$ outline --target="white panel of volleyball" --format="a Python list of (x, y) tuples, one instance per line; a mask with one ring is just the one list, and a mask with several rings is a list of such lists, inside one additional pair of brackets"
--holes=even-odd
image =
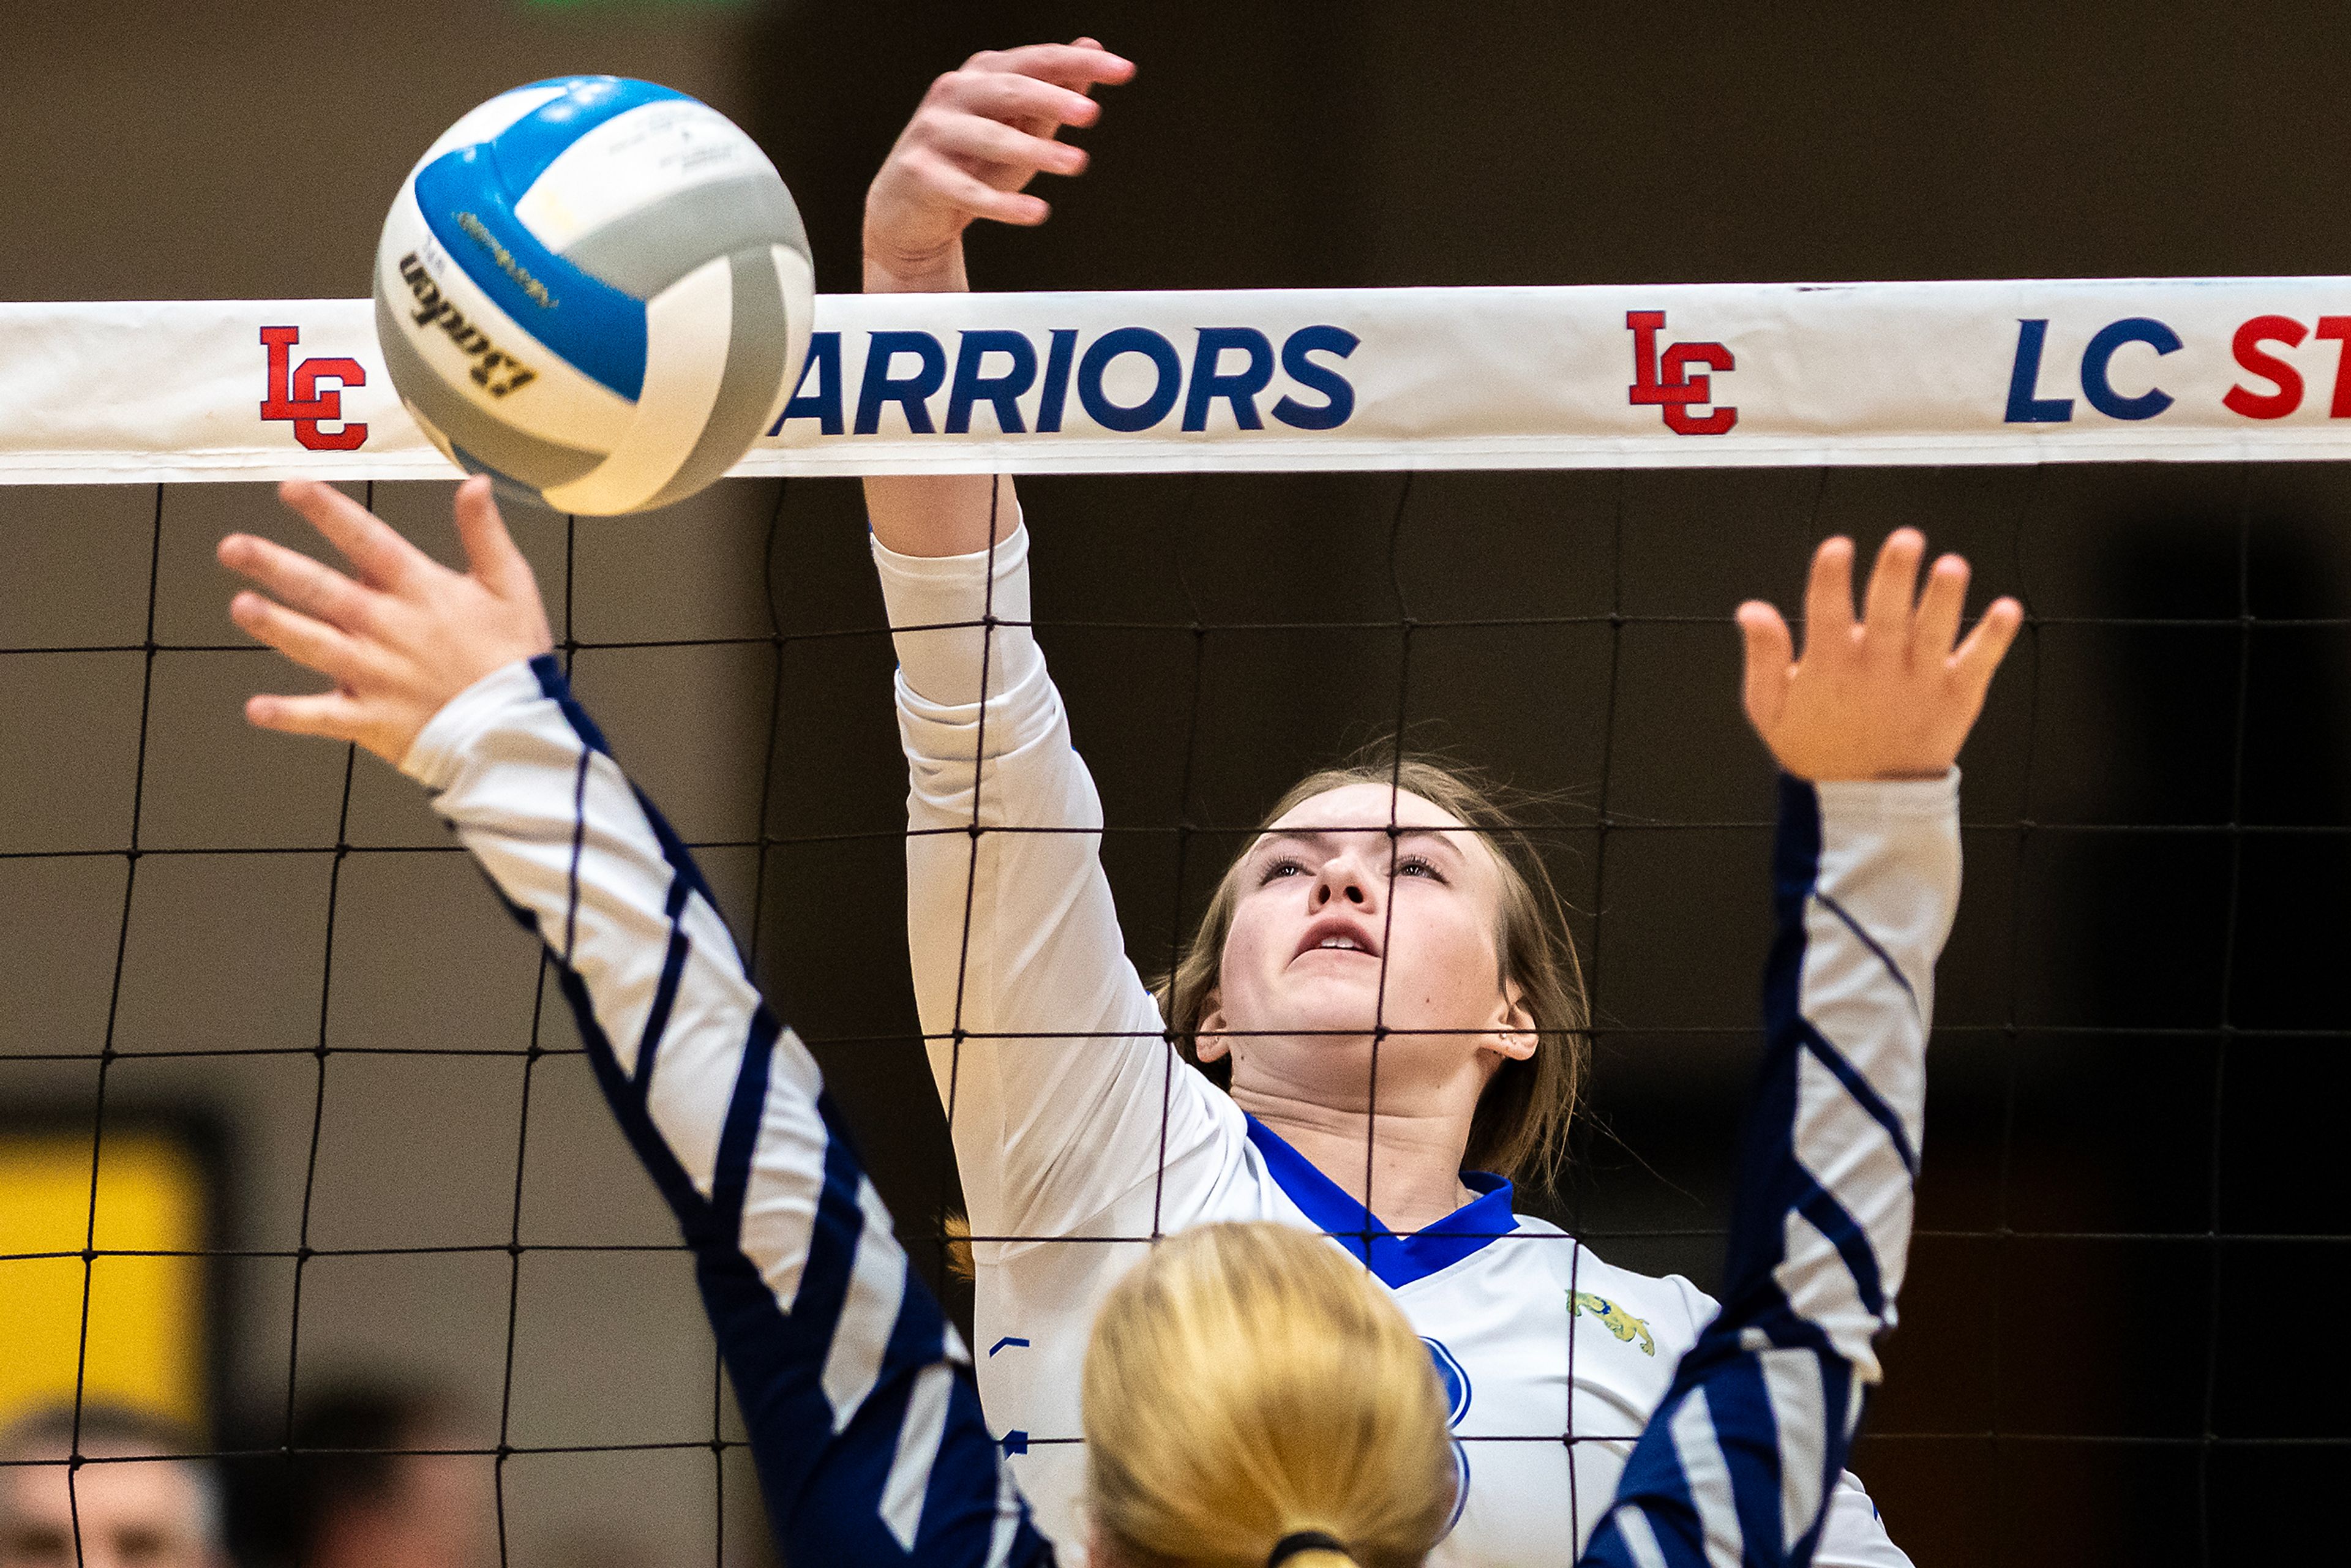
[[(2351, 459), (2351, 279), (2335, 277), (861, 297), (817, 297), (802, 368), (789, 395), (737, 396), (738, 355), (768, 366), (800, 354), (788, 287), (804, 250), (765, 250), (786, 297), (783, 325), (746, 326), (743, 251), (732, 252), (724, 328), (715, 271), (683, 273), (673, 292), (678, 312), (702, 300), (704, 348), (726, 340), (716, 401), (763, 421), (737, 476), (993, 471), (1018, 473)], [(379, 300), (0, 305), (0, 482), (447, 476), (450, 461), (402, 408), (387, 377), (388, 314), (453, 384), (508, 388), (513, 408), (543, 392), (573, 413), (532, 427), (574, 453), (548, 492), (591, 511), (643, 493), (684, 439), (675, 429), (626, 444), (617, 399), (584, 378), (559, 393), (542, 365), (498, 362), (440, 313), (452, 287), (390, 246)], [(425, 411), (445, 444), (467, 441)]]

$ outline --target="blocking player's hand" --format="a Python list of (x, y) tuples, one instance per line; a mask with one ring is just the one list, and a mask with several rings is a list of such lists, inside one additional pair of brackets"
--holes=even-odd
[(476, 476), (458, 486), (455, 519), (470, 570), (461, 574), (439, 564), (356, 502), (323, 483), (293, 480), (279, 487), (282, 501), (310, 522), (351, 564), (349, 575), (293, 549), (246, 534), (231, 534), (217, 548), (221, 563), (256, 583), (263, 591), (241, 591), (231, 600), (230, 615), (246, 632), (333, 681), (333, 689), (312, 695), (253, 695), (246, 715), (258, 727), (354, 742), (398, 767), (434, 713), (474, 683), (508, 664), (549, 651), (553, 643), (536, 579), (496, 511), (488, 477)]
[(1101, 109), (1088, 95), (1095, 86), (1124, 83), (1135, 68), (1090, 37), (1071, 42), (980, 53), (935, 81), (868, 189), (862, 246), (868, 267), (899, 281), (930, 277), (952, 267), (961, 233), (976, 218), (1030, 226), (1045, 222), (1050, 204), (1024, 190), (1040, 172), (1073, 176), (1087, 167), (1087, 153), (1058, 140), (1063, 128), (1092, 126)]
[(1858, 621), (1852, 596), (1853, 541), (1832, 537), (1815, 553), (1806, 593), (1803, 653), (1796, 659), (1789, 627), (1771, 604), (1750, 601), (1736, 612), (1745, 641), (1745, 707), (1752, 724), (1786, 773), (1816, 781), (1940, 777), (1949, 768), (1980, 710), (1989, 684), (2022, 621), (2022, 605), (2006, 596), (1992, 602), (1963, 641), (1959, 637), (1970, 569), (1956, 554), (1939, 557), (1918, 589), (1925, 538), (1907, 528), (1896, 530), (1881, 547)]

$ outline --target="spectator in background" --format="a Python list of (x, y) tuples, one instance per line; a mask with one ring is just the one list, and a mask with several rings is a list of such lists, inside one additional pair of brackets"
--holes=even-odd
[(229, 1568), (224, 1546), (220, 1481), (213, 1461), (195, 1457), (203, 1445), (176, 1424), (126, 1406), (85, 1402), (78, 1410), (67, 1403), (36, 1409), (0, 1432), (0, 1568)]
[[(232, 1511), (237, 1556), (246, 1568), (489, 1568), (497, 1562), (493, 1458), (482, 1451), (492, 1445), (475, 1431), (455, 1402), (412, 1386), (356, 1383), (330, 1388), (302, 1401), (294, 1416), (293, 1454), (246, 1459), (233, 1475)], [(277, 1448), (284, 1442), (282, 1426), (240, 1445), (249, 1450)]]

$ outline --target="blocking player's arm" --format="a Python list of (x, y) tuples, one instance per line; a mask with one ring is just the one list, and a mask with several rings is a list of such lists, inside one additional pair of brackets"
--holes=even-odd
[(285, 495), (352, 559), (356, 578), (246, 535), (223, 541), (222, 559), (268, 591), (238, 595), (233, 613), (251, 633), (336, 681), (336, 690), (312, 697), (256, 696), (247, 712), (266, 727), (360, 742), (417, 776), (518, 917), (548, 944), (606, 1096), (692, 1245), (704, 1301), (739, 1398), (770, 1513), (789, 1562), (920, 1563), (951, 1568), (1050, 1563), (982, 1421), (966, 1351), (893, 1237), (891, 1220), (845, 1138), (812, 1058), (764, 1006), (690, 855), (652, 807), (636, 794), (568, 691), (551, 653), (535, 583), (491, 506), (486, 480), (460, 487), (458, 519), (472, 570), (442, 569), (352, 502), (322, 486), (287, 486)]
[[(1050, 206), (1025, 188), (1040, 173), (1075, 176), (1087, 167), (1086, 152), (1058, 139), (1062, 129), (1092, 126), (1100, 115), (1091, 89), (1131, 79), (1134, 67), (1087, 37), (1073, 42), (982, 52), (933, 83), (869, 188), (862, 234), (863, 287), (866, 292), (961, 292), (969, 288), (961, 235), (976, 219), (1032, 227), (1047, 221)], [(957, 556), (987, 547), (991, 517), (1000, 542), (1018, 517), (1008, 476), (869, 476), (863, 485), (875, 536), (893, 551), (916, 557)]]
[(1037, 1563), (1050, 1561), (984, 1426), (967, 1351), (893, 1237), (891, 1218), (859, 1165), (810, 1052), (771, 1014), (751, 983), (698, 870), (669, 826), (637, 795), (567, 689), (552, 655), (498, 670), (450, 703), (420, 737), (406, 763), (517, 913), (549, 945), (603, 1092), (692, 1244), (705, 1306), (731, 1374), (785, 1559), (796, 1563)]
[(1959, 865), (1955, 759), (2022, 614), (2012, 601), (1998, 601), (1964, 643), (1958, 640), (1966, 565), (1946, 556), (1914, 596), (1924, 539), (1906, 528), (1882, 549), (1861, 620), (1852, 615), (1850, 542), (1832, 539), (1814, 559), (1804, 659), (1793, 660), (1784, 623), (1767, 605), (1746, 605), (1749, 714), (1784, 769), (1772, 892), (1776, 928), (1764, 984), (1766, 1058), (1742, 1135), (1721, 1312), (1677, 1367), (1673, 1386), (1646, 1426), (1584, 1560), (1596, 1564), (1686, 1565), (1902, 1560), (1884, 1538), (1831, 1540), (1834, 1500), (1868, 1386), (1880, 1379), (1876, 1340), (1891, 1326), (1907, 1258), (1921, 1140), (1934, 965), (1956, 910)]
[(1959, 862), (1955, 780), (1814, 784), (1782, 779), (1773, 894), (1776, 930), (1765, 977), (1766, 1057), (1741, 1136), (1721, 1312), (1679, 1364), (1671, 1389), (1649, 1419), (1584, 1558), (1588, 1563), (1699, 1568), (1727, 1561), (1755, 1564), (1902, 1561), (1864, 1507), (1841, 1531), (1831, 1529), (1836, 1490), (1870, 1385), (1880, 1380), (1875, 1340), (1892, 1324), (1906, 1259), (1923, 1119), (1926, 1046), (1934, 963), (1956, 907)]

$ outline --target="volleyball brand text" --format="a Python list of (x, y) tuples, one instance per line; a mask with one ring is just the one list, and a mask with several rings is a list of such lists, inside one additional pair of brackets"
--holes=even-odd
[[(472, 323), (444, 295), (419, 256), (413, 251), (400, 258), (401, 276), (410, 287), (417, 304), (410, 318), (420, 329), (436, 325), (470, 361), (469, 377), (494, 399), (501, 399), (537, 379), (537, 371), (496, 345), (479, 327)], [(543, 303), (553, 305), (552, 298)]]

